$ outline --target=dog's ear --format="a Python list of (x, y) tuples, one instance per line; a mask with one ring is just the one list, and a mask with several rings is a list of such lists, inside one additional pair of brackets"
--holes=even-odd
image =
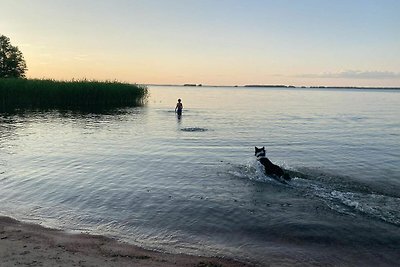
[(262, 149), (265, 150), (265, 147), (263, 145)]
[(259, 148), (255, 147), (255, 151), (256, 150)]

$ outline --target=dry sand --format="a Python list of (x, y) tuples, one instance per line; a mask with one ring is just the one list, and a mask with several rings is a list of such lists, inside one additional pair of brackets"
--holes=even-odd
[(96, 236), (84, 234), (70, 234), (62, 231), (42, 227), (38, 225), (22, 223), (13, 219), (6, 217), (0, 217), (0, 266), (69, 266), (150, 266), (154, 267), (161, 266), (165, 267), (172, 266), (190, 266), (205, 267), (228, 266), (250, 266), (250, 265), (227, 259), (201, 257), (179, 254), (170, 254), (146, 250), (139, 247), (118, 242), (115, 240), (101, 236)]

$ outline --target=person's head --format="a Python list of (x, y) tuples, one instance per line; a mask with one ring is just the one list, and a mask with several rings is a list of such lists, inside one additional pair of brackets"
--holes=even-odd
[(178, 102), (181, 102), (181, 99), (178, 99)]

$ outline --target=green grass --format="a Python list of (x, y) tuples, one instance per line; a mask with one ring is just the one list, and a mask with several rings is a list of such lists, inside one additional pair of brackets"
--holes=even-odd
[(148, 94), (147, 87), (139, 85), (112, 81), (94, 81), (84, 80), (60, 81), (40, 79), (25, 79), (3, 78), (0, 81), (0, 106), (4, 108), (61, 108), (66, 109), (70, 108), (74, 109), (126, 107), (142, 105), (145, 101)]

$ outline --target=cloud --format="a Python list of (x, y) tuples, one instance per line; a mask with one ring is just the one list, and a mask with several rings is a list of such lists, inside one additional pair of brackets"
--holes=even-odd
[(346, 70), (348, 71), (343, 71), (335, 73), (329, 73), (331, 72), (326, 73), (316, 74), (306, 74), (298, 75), (298, 77), (309, 78), (332, 78), (353, 79), (395, 79), (400, 78), (400, 73), (396, 72), (384, 71), (366, 71), (350, 70)]

